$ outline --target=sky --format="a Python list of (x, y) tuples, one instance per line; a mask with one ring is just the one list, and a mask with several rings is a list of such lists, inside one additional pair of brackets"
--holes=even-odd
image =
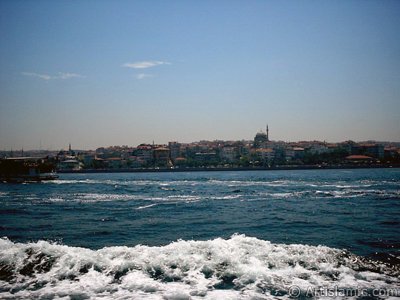
[(96, 0), (46, 1), (0, 0), (0, 150), (37, 149), (52, 150), (67, 149), (70, 142), (75, 149), (95, 149), (102, 146), (121, 145), (135, 146), (142, 143), (192, 142), (202, 140), (250, 140), (268, 124), (270, 139), (283, 141), (324, 140), (329, 142), (375, 140), (400, 142), (400, 1), (368, 0), (237, 1), (194, 1), (126, 1)]

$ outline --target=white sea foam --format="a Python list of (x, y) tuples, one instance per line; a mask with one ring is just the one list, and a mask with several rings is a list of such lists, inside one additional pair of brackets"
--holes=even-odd
[(278, 198), (290, 198), (288, 197), (296, 196), (296, 193), (293, 193), (285, 192), (283, 193), (270, 193), (271, 197)]
[(220, 196), (212, 198), (215, 200), (232, 200), (242, 198), (242, 195), (238, 194), (233, 195), (221, 196)]
[(232, 187), (256, 186), (277, 187), (283, 186), (298, 185), (300, 181), (286, 180), (274, 180), (270, 181), (264, 180), (215, 180), (210, 180), (205, 183), (211, 185), (218, 185)]
[(49, 202), (62, 202), (66, 200), (61, 197), (51, 197), (46, 200)]
[(172, 196), (167, 196), (166, 199), (171, 200), (173, 200), (182, 201), (182, 200), (186, 202), (197, 201), (203, 199), (199, 196), (187, 195), (170, 195)]
[(0, 268), (2, 279), (0, 283), (0, 298), (40, 298), (47, 299), (67, 297), (75, 298), (134, 299), (288, 299), (290, 287), (297, 286), (304, 292), (308, 289), (329, 288), (335, 287), (347, 289), (366, 288), (396, 289), (400, 284), (399, 273), (382, 272), (382, 266), (371, 264), (367, 266), (360, 258), (340, 250), (322, 246), (292, 245), (276, 244), (242, 235), (233, 235), (228, 241), (220, 238), (206, 241), (178, 241), (162, 247), (151, 247), (139, 245), (135, 247), (108, 247), (96, 251), (82, 248), (53, 244), (43, 241), (23, 244), (11, 242), (7, 239), (0, 239)]
[(144, 205), (146, 206), (140, 206), (136, 208), (135, 209), (135, 210), (139, 210), (148, 208), (158, 205), (154, 203), (155, 204)]
[(88, 179), (82, 180), (73, 180), (63, 179), (59, 179), (57, 180), (47, 181), (44, 183), (51, 184), (99, 184), (104, 182), (105, 181), (93, 180)]
[(57, 179), (59, 180), (55, 180), (46, 182), (46, 183), (51, 184), (93, 184), (110, 185), (114, 186), (117, 185), (122, 186), (126, 186), (139, 185), (137, 186), (157, 184), (159, 183), (159, 181), (143, 180), (105, 180), (83, 179), (81, 180), (77, 179)]
[(106, 193), (108, 194), (92, 193), (77, 193), (79, 194), (75, 194), (75, 200), (82, 202), (91, 202), (112, 201), (123, 201), (140, 199), (137, 195), (127, 194), (114, 194)]

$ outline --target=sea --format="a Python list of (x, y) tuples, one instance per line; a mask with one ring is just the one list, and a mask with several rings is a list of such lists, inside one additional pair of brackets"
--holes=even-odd
[(400, 299), (400, 169), (384, 169), (290, 170), (256, 171), (117, 173), (61, 174), (57, 180), (39, 183), (13, 184), (0, 183), (0, 299), (321, 299)]

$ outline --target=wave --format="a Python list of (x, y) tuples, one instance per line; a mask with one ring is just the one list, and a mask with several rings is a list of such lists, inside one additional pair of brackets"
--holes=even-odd
[(289, 191), (283, 190), (278, 192), (273, 190), (245, 191), (245, 190), (236, 189), (224, 192), (225, 193), (217, 192), (214, 194), (206, 194), (202, 193), (192, 194), (185, 193), (181, 194), (175, 193), (170, 194), (153, 192), (143, 193), (130, 192), (114, 193), (107, 192), (101, 193), (77, 193), (57, 195), (51, 195), (47, 198), (42, 199), (38, 196), (34, 196), (24, 197), (24, 200), (29, 200), (33, 202), (51, 202), (55, 203), (60, 202), (97, 203), (99, 202), (128, 201), (150, 201), (174, 203), (189, 202), (196, 202), (206, 200), (228, 200), (255, 201), (273, 199), (306, 199), (310, 198), (321, 199), (340, 199), (361, 198), (370, 197), (383, 200), (388, 199), (400, 199), (400, 191), (394, 190), (392, 191), (388, 190), (384, 191), (369, 189), (353, 190), (355, 189), (327, 190), (317, 190)]
[(290, 198), (298, 198), (302, 199), (307, 198), (338, 198), (336, 199), (345, 198), (355, 198), (372, 197), (378, 199), (400, 199), (400, 191), (391, 191), (369, 190), (356, 190), (352, 189), (344, 190), (330, 190), (305, 190), (301, 191), (279, 192), (274, 192), (264, 191), (254, 194), (255, 196), (259, 195), (265, 198), (279, 198), (283, 199)]
[(108, 247), (98, 250), (74, 247), (42, 241), (31, 243), (15, 243), (5, 238), (0, 239), (0, 298), (39, 298), (47, 299), (67, 297), (78, 299), (94, 298), (147, 299), (268, 299), (272, 298), (285, 299), (290, 297), (294, 286), (303, 295), (310, 289), (332, 288), (337, 287), (349, 291), (362, 288), (371, 293), (374, 288), (378, 289), (395, 290), (400, 284), (400, 272), (397, 266), (390, 266), (383, 263), (363, 258), (342, 250), (321, 246), (275, 244), (267, 241), (236, 234), (227, 239), (218, 238), (205, 241), (190, 241), (180, 240), (164, 246), (154, 247), (139, 245), (132, 247)]
[(126, 194), (114, 194), (108, 193), (104, 194), (96, 193), (79, 193), (74, 195), (75, 201), (84, 202), (93, 202), (114, 201), (125, 201), (141, 199), (136, 195)]
[(140, 206), (136, 208), (135, 209), (135, 210), (139, 210), (148, 208), (158, 205), (156, 204), (149, 204), (151, 205)]
[(200, 199), (200, 197), (189, 195), (176, 195), (159, 197), (155, 196), (151, 196), (130, 194), (123, 194), (101, 193), (76, 193), (76, 194), (64, 196), (65, 197), (56, 196), (58, 197), (50, 197), (44, 200), (50, 202), (61, 202), (66, 201), (70, 202), (73, 201), (83, 203), (95, 203), (99, 202), (120, 201), (155, 201), (164, 202), (173, 200), (174, 201), (178, 201), (183, 200), (189, 202)]

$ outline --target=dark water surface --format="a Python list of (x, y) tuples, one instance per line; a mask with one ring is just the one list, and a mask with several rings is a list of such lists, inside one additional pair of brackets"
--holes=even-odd
[[(304, 254), (305, 248), (316, 252), (300, 259), (307, 262), (320, 255), (322, 250), (314, 246), (323, 245), (335, 253), (334, 257), (339, 260), (335, 249), (345, 249), (357, 255), (396, 260), (399, 256), (400, 242), (400, 169), (359, 169), (352, 170), (243, 171), (239, 172), (138, 173), (72, 174), (61, 174), (59, 180), (36, 184), (0, 184), (0, 235), (7, 238), (3, 240), (3, 250), (25, 253), (25, 260), (30, 247), (40, 247), (38, 251), (54, 258), (53, 247), (60, 247), (49, 242), (54, 241), (65, 246), (68, 252), (81, 247), (98, 255), (99, 251), (106, 251), (108, 255), (117, 248), (111, 246), (127, 246), (130, 251), (140, 251), (137, 245), (156, 246), (145, 249), (159, 249), (156, 256), (173, 247), (178, 247), (180, 252), (194, 253), (201, 247), (208, 250), (224, 245), (230, 249), (243, 249), (250, 243), (253, 258), (270, 246), (285, 252), (281, 257), (291, 257), (292, 250)], [(184, 282), (189, 297), (219, 297), (218, 291), (241, 291), (243, 297), (248, 298), (239, 287), (245, 286), (253, 293), (272, 296), (276, 286), (261, 288), (256, 275), (253, 282), (257, 288), (250, 288), (247, 282), (239, 284), (237, 278), (244, 279), (237, 274), (226, 282), (211, 268), (210, 274), (198, 271), (207, 279), (215, 277), (224, 284), (222, 289), (218, 284), (199, 287), (201, 280), (196, 281), (196, 288), (184, 280), (170, 280), (165, 282)], [(139, 276), (134, 282), (146, 282), (141, 285), (124, 289), (121, 281), (117, 283), (117, 290), (131, 291), (127, 297), (167, 298), (171, 289), (156, 284), (164, 284), (164, 279), (146, 271), (149, 279), (128, 272), (121, 277)], [(18, 288), (10, 283), (1, 289), (11, 298), (16, 295), (62, 297), (55, 285), (54, 289), (30, 289), (28, 285)], [(81, 297), (100, 295), (116, 297), (116, 291), (90, 289)], [(182, 241), (175, 243), (178, 239), (193, 240), (190, 245), (197, 250), (185, 248), (188, 242)], [(289, 286), (285, 285), (279, 287), (284, 295)], [(9, 281), (12, 275), (7, 273), (3, 277)], [(321, 286), (310, 279), (306, 282)], [(230, 298), (229, 294), (220, 295), (224, 298)], [(71, 283), (72, 291), (76, 287)], [(143, 269), (150, 269), (147, 264)]]
[(38, 184), (0, 184), (0, 213), (1, 235), (15, 241), (56, 240), (68, 245), (96, 248), (118, 245), (133, 246), (137, 244), (156, 245), (167, 244), (178, 239), (188, 239), (203, 240), (218, 237), (228, 237), (235, 233), (240, 233), (277, 243), (296, 243), (345, 248), (362, 255), (377, 251), (391, 250), (400, 246), (400, 169), (366, 169), (362, 170), (325, 170), (233, 172), (153, 173), (61, 174), (60, 180)]

